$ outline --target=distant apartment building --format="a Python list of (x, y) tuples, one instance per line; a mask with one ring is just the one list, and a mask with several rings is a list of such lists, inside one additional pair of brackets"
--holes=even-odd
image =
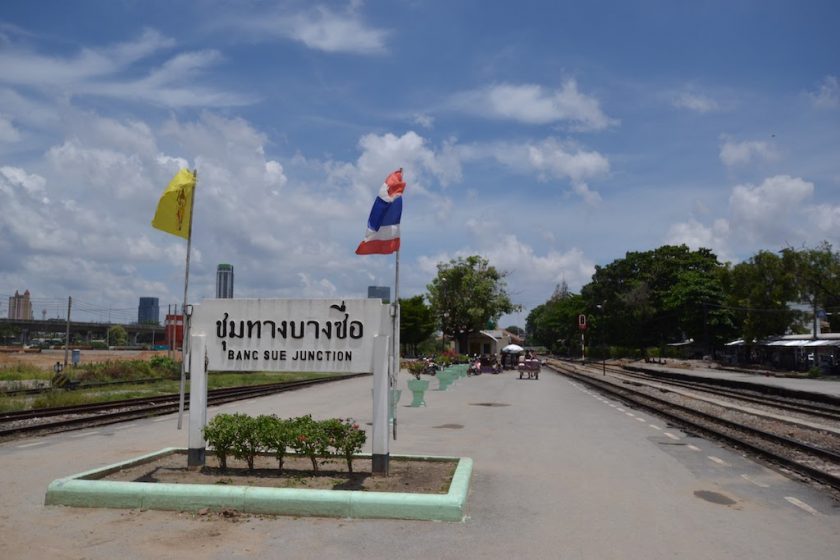
[(219, 264), (217, 268), (216, 283), (216, 299), (229, 299), (234, 297), (234, 269), (233, 265), (227, 264)]
[(159, 324), (160, 322), (159, 299), (152, 297), (139, 297), (138, 319), (138, 323), (143, 324)]
[(376, 298), (381, 299), (383, 303), (390, 303), (390, 286), (368, 286), (368, 298)]
[(28, 289), (22, 295), (16, 290), (15, 295), (9, 298), (8, 313), (8, 319), (29, 320), (33, 320), (33, 315), (32, 306), (30, 300), (30, 293)]

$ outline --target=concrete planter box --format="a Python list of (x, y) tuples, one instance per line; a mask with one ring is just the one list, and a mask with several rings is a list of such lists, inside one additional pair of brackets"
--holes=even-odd
[[(457, 461), (456, 469), (447, 494), (432, 494), (279, 488), (111, 481), (101, 479), (111, 473), (127, 467), (154, 460), (165, 454), (186, 453), (186, 449), (166, 448), (158, 452), (120, 463), (55, 480), (48, 487), (44, 504), (84, 507), (187, 511), (235, 509), (245, 513), (302, 516), (361, 518), (385, 518), (448, 521), (463, 521), (472, 468), (472, 460), (468, 458), (412, 456), (392, 456), (392, 459), (406, 459), (430, 461)], [(359, 454), (358, 458), (370, 458), (370, 454)]]

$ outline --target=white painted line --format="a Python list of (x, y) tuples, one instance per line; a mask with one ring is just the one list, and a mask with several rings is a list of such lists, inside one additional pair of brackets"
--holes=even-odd
[(687, 445), (687, 448), (693, 451), (701, 451), (700, 448), (697, 447), (691, 444)]
[(731, 466), (725, 461), (715, 456), (707, 456), (707, 458), (716, 463), (722, 466)]
[(649, 427), (653, 428), (653, 429), (661, 431), (662, 429), (661, 427), (651, 424), (649, 424)]
[(646, 419), (639, 417), (637, 417), (636, 420), (643, 423), (646, 422)]
[(30, 443), (17, 445), (16, 448), (22, 449), (25, 448), (33, 447), (47, 444), (49, 442), (45, 441), (38, 441), (40, 442), (36, 442)]
[(118, 426), (114, 427), (114, 430), (121, 430), (135, 427), (139, 424), (135, 423), (130, 423), (128, 424), (122, 424)]
[(812, 515), (819, 515), (819, 512), (807, 504), (798, 499), (794, 497), (785, 497), (785, 500), (806, 512)]
[(668, 432), (664, 432), (664, 435), (673, 440), (675, 440), (679, 441), (681, 438), (678, 436), (672, 433)]
[(768, 488), (771, 486), (770, 485), (759, 482), (753, 479), (747, 475), (745, 474), (741, 474), (741, 477), (752, 484), (762, 488)]
[(163, 417), (164, 418), (159, 418), (152, 421), (155, 423), (157, 423), (171, 420), (171, 418)]
[(88, 436), (100, 434), (102, 432), (97, 430), (98, 431), (85, 432), (68, 436), (70, 438), (77, 438), (88, 437)]
[(625, 412), (625, 409), (621, 408), (622, 407), (617, 407), (617, 410), (621, 412)]
[(615, 408), (617, 408), (617, 405), (610, 403), (609, 406)]
[(635, 414), (634, 414), (630, 412), (625, 412), (626, 415), (630, 417), (635, 417)]

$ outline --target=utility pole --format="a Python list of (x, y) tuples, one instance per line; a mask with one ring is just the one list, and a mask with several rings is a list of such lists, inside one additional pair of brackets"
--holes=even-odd
[(70, 320), (72, 301), (72, 297), (68, 295), (68, 300), (67, 317), (66, 324), (64, 356), (64, 368), (66, 368), (68, 364), (69, 341), (70, 333)]

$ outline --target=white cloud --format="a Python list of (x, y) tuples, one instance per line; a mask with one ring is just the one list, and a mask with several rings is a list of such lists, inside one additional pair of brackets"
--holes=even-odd
[(412, 122), (424, 128), (429, 129), (433, 127), (434, 123), (434, 117), (426, 114), (422, 114), (418, 113), (413, 115)]
[(728, 216), (713, 219), (711, 225), (705, 225), (694, 217), (686, 222), (673, 224), (666, 235), (665, 243), (684, 243), (693, 248), (708, 247), (715, 251), (722, 260), (736, 261), (735, 253), (746, 254), (763, 249), (801, 244), (814, 245), (825, 240), (833, 244), (840, 242), (840, 206), (826, 203), (814, 205), (808, 203), (816, 191), (814, 184), (801, 178), (783, 175), (766, 178), (760, 185), (745, 184), (733, 186), (729, 201)]
[(732, 256), (729, 239), (730, 235), (730, 223), (725, 219), (720, 218), (715, 220), (711, 226), (706, 226), (696, 220), (692, 219), (687, 222), (674, 224), (670, 227), (665, 239), (665, 244), (684, 244), (695, 250), (702, 248), (707, 248), (712, 250), (722, 262), (735, 260)]
[(183, 107), (194, 106), (211, 107), (245, 105), (254, 102), (253, 96), (228, 92), (201, 85), (198, 81), (198, 75), (222, 59), (218, 51), (210, 50), (178, 53), (159, 66), (149, 68), (148, 60), (150, 56), (175, 46), (175, 41), (165, 37), (156, 31), (147, 29), (136, 39), (100, 48), (84, 48), (74, 55), (62, 56), (43, 55), (13, 46), (0, 52), (0, 65), (4, 70), (0, 75), (0, 83), (38, 88), (48, 96), (67, 96), (92, 95), (134, 100), (169, 107)]
[(674, 107), (692, 110), (701, 113), (705, 113), (715, 111), (719, 109), (719, 104), (713, 99), (705, 95), (687, 92), (683, 92), (678, 94), (671, 100)]
[[(594, 262), (590, 259), (578, 248), (571, 248), (564, 252), (549, 250), (543, 255), (538, 254), (533, 247), (519, 239), (517, 235), (503, 232), (500, 228), (485, 227), (481, 222), (476, 221), (470, 226), (476, 228), (474, 237), (476, 245), (450, 253), (443, 252), (420, 256), (415, 265), (424, 276), (433, 277), (437, 272), (437, 263), (446, 263), (453, 258), (481, 255), (500, 271), (508, 273), (507, 282), (512, 301), (524, 305), (526, 310), (542, 303), (549, 297), (554, 286), (565, 280), (574, 291), (589, 282), (595, 269)], [(524, 316), (516, 315), (514, 320), (524, 321)]]
[(726, 166), (745, 165), (757, 160), (764, 161), (772, 161), (778, 159), (779, 155), (774, 146), (765, 141), (748, 141), (738, 142), (726, 139), (721, 146), (719, 155), (720, 159)]
[(24, 170), (16, 167), (4, 166), (0, 168), (0, 176), (5, 179), (6, 183), (10, 188), (9, 192), (11, 195), (11, 187), (19, 187), (30, 196), (41, 196), (45, 191), (46, 180), (42, 177), (34, 174), (29, 174)]
[(787, 235), (799, 228), (795, 221), (797, 211), (805, 200), (811, 197), (814, 191), (814, 185), (802, 179), (783, 175), (766, 178), (760, 185), (756, 186), (748, 184), (735, 186), (730, 197), (731, 222), (733, 229), (740, 233), (745, 233), (751, 238), (774, 244), (785, 241)]
[(575, 128), (583, 130), (599, 130), (618, 123), (603, 113), (598, 100), (579, 91), (576, 80), (570, 79), (565, 82), (561, 89), (551, 91), (537, 84), (500, 84), (460, 93), (453, 96), (450, 103), (453, 108), (482, 117), (501, 120), (511, 120), (527, 124), (535, 124), (542, 125), (568, 121)]
[(0, 65), (4, 70), (0, 75), (0, 82), (13, 84), (52, 87), (57, 86), (66, 87), (86, 82), (94, 78), (114, 74), (129, 65), (149, 55), (174, 45), (174, 41), (164, 37), (154, 30), (146, 30), (137, 39), (102, 48), (85, 48), (75, 55), (61, 58), (43, 55), (12, 47), (0, 52)]
[(3, 115), (0, 115), (0, 142), (11, 143), (18, 142), (21, 137), (20, 133), (11, 121)]
[(600, 201), (600, 195), (588, 186), (587, 181), (608, 175), (610, 168), (609, 160), (597, 151), (588, 151), (571, 141), (563, 142), (553, 138), (548, 138), (538, 142), (478, 144), (459, 146), (458, 151), (466, 162), (486, 158), (494, 159), (503, 165), (520, 173), (534, 173), (540, 180), (547, 181), (551, 179), (570, 180), (572, 184), (572, 190), (590, 204), (594, 204)]
[(815, 92), (808, 93), (815, 107), (825, 109), (832, 109), (840, 107), (840, 84), (836, 76), (828, 75), (824, 79), (819, 89)]
[(92, 148), (81, 145), (77, 140), (71, 140), (52, 148), (46, 154), (47, 159), (53, 166), (57, 173), (63, 174), (66, 180), (76, 182), (98, 192), (100, 196), (122, 198), (136, 198), (146, 192), (153, 185), (148, 181), (143, 160), (135, 154), (103, 148)]
[(840, 205), (821, 204), (813, 206), (808, 214), (809, 218), (813, 220), (813, 223), (818, 231), (822, 233), (827, 238), (832, 238), (837, 239), (840, 228)]
[(367, 24), (357, 12), (356, 6), (351, 5), (342, 13), (323, 6), (317, 6), (305, 11), (291, 14), (285, 9), (272, 13), (264, 13), (252, 16), (233, 16), (218, 25), (231, 27), (246, 32), (248, 41), (258, 38), (284, 38), (299, 42), (311, 49), (332, 53), (346, 53), (366, 55), (386, 53), (386, 42), (391, 33), (387, 30), (376, 28)]

